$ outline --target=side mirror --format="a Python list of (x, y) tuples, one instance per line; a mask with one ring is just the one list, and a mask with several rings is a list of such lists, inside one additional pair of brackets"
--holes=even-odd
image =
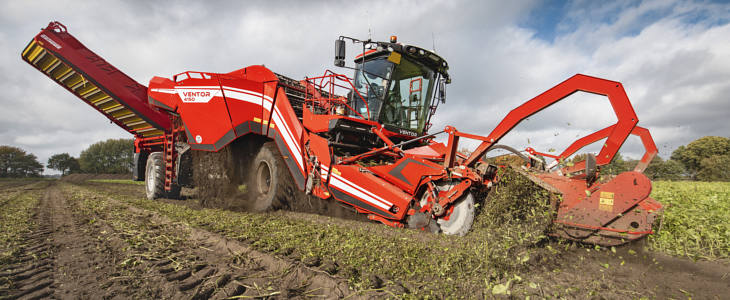
[(441, 101), (441, 103), (445, 103), (446, 102), (445, 91), (445, 79), (444, 81), (443, 79), (439, 81), (439, 97)]
[(345, 41), (340, 39), (336, 40), (335, 41), (335, 54), (334, 65), (338, 67), (344, 67), (345, 65)]

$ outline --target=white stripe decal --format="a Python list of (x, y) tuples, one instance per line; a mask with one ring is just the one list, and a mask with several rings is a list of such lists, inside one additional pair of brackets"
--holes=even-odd
[(366, 194), (372, 201), (370, 202), (376, 202), (392, 206), (393, 204), (385, 200), (366, 189), (354, 184), (343, 177), (340, 176), (334, 173), (332, 177), (337, 178), (350, 187), (354, 188), (359, 191)]
[[(385, 205), (387, 206), (386, 210), (390, 209), (393, 205), (391, 202), (387, 201), (375, 194), (364, 188), (354, 184), (343, 177), (333, 172), (330, 180), (334, 178), (343, 183), (345, 188), (353, 188), (359, 192), (363, 193), (365, 197), (361, 197), (361, 198), (379, 206)], [(327, 171), (328, 167), (323, 165), (322, 166), (321, 176), (323, 180), (326, 180)]]
[[(293, 141), (295, 140), (287, 125), (283, 120), (280, 115), (279, 109), (275, 107), (275, 112), (272, 117), (274, 123), (278, 128), (282, 128), (285, 130), (279, 130), (281, 136), (284, 140), (295, 159), (301, 171), (304, 170), (303, 162), (300, 154), (301, 152), (298, 144)], [(241, 90), (236, 89), (235, 91), (227, 87), (225, 88), (226, 94), (226, 98), (236, 100), (240, 100), (261, 106), (261, 94), (249, 91), (244, 92)], [(272, 103), (270, 102), (264, 101), (268, 106), (267, 110), (270, 111)], [(268, 101), (269, 97), (265, 97)], [(292, 145), (294, 146), (292, 150)]]
[[(358, 198), (362, 199), (367, 201), (368, 200), (369, 197), (363, 193), (359, 191), (348, 186), (335, 177), (330, 178), (330, 184), (334, 185), (335, 187), (347, 192)], [(384, 204), (377, 201), (368, 201), (369, 202), (387, 211), (390, 207), (389, 207)]]
[(176, 94), (178, 93), (174, 90), (176, 89), (162, 89), (154, 88), (150, 91), (157, 92), (171, 94)]

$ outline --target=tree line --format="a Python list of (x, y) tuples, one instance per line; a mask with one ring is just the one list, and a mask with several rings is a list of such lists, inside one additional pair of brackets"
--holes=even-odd
[[(667, 161), (657, 155), (643, 173), (653, 180), (687, 180), (710, 181), (730, 181), (730, 138), (713, 136), (706, 136), (679, 147), (673, 152)], [(81, 152), (80, 156), (76, 158), (66, 153), (55, 154), (49, 158), (45, 167), (59, 171), (64, 175), (76, 173), (121, 174), (131, 173), (133, 166), (133, 139), (110, 139), (93, 144)], [(0, 146), (0, 177), (40, 177), (43, 171), (43, 165), (37, 159), (35, 155), (13, 146)], [(603, 166), (601, 174), (615, 175), (625, 171), (632, 170), (638, 161), (625, 159), (618, 153), (609, 165)], [(577, 155), (574, 160), (582, 158)]]
[[(80, 153), (78, 158), (74, 157), (67, 153), (54, 154), (47, 160), (46, 168), (59, 171), (63, 175), (74, 173), (121, 174), (130, 174), (133, 167), (134, 143), (132, 139), (110, 139), (105, 141), (94, 143)], [(35, 155), (17, 147), (2, 145), (0, 149), (0, 178), (11, 177), (15, 178), (24, 177), (40, 177), (44, 168)]]
[[(679, 147), (671, 153), (670, 159), (664, 161), (659, 155), (654, 158), (643, 173), (653, 180), (684, 180), (707, 181), (730, 181), (730, 138), (714, 136), (706, 136)], [(621, 172), (632, 170), (639, 160), (624, 160), (618, 153), (613, 161), (602, 169), (602, 173), (615, 175)]]

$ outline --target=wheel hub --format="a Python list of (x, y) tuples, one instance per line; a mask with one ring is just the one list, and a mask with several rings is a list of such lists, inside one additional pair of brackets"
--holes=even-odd
[(262, 161), (257, 168), (256, 175), (257, 189), (260, 194), (267, 194), (271, 189), (271, 184), (272, 178), (271, 169), (266, 161)]
[[(442, 215), (435, 222), (444, 234), (455, 235), (465, 235), (471, 227), (473, 222), (475, 213), (474, 198), (472, 194), (466, 191), (463, 196), (455, 201), (452, 205), (453, 209), (449, 209), (442, 207), (437, 203), (433, 204), (434, 216), (438, 210)], [(436, 184), (438, 190), (447, 191), (456, 186), (457, 182), (453, 182), (451, 183), (446, 183)], [(425, 192), (419, 203), (422, 207), (429, 203), (429, 194)], [(452, 211), (448, 214), (445, 214), (450, 210)]]

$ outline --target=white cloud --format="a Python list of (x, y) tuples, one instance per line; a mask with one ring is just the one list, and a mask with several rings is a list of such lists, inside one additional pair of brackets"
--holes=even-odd
[[(538, 7), (536, 3), (431, 1), (309, 2), (189, 2), (163, 3), (142, 1), (77, 3), (9, 1), (0, 14), (0, 87), (4, 91), (0, 99), (0, 143), (19, 146), (38, 155), (43, 162), (52, 154), (66, 152), (76, 155), (89, 144), (99, 140), (129, 136), (92, 109), (21, 61), (19, 53), (32, 37), (51, 20), (60, 20), (69, 27), (69, 31), (91, 49), (144, 85), (153, 76), (168, 76), (187, 70), (226, 72), (253, 64), (263, 64), (275, 71), (296, 78), (321, 75), (325, 69), (332, 69), (332, 41), (341, 35), (366, 38), (369, 26), (374, 38), (383, 40), (394, 33), (401, 41), (430, 48), (434, 37), (438, 52), (449, 61), (454, 82), (447, 91), (448, 101), (434, 117), (436, 131), (449, 123), (464, 131), (486, 135), (513, 108), (576, 73), (584, 73), (622, 82), (644, 127), (649, 127), (665, 158), (678, 146), (705, 135), (727, 135), (730, 129), (725, 120), (730, 113), (730, 44), (729, 5), (681, 1), (609, 2), (577, 1), (567, 5), (570, 10), (558, 24), (555, 38), (549, 41), (538, 39), (535, 29), (523, 27), (520, 23)], [(605, 100), (591, 96), (576, 96), (523, 123), (502, 141), (517, 147), (530, 146), (545, 150), (567, 146), (575, 137), (611, 124), (611, 114)], [(640, 143), (629, 140), (621, 152), (637, 158), (642, 154)], [(348, 47), (348, 55), (353, 56), (356, 47)]]

